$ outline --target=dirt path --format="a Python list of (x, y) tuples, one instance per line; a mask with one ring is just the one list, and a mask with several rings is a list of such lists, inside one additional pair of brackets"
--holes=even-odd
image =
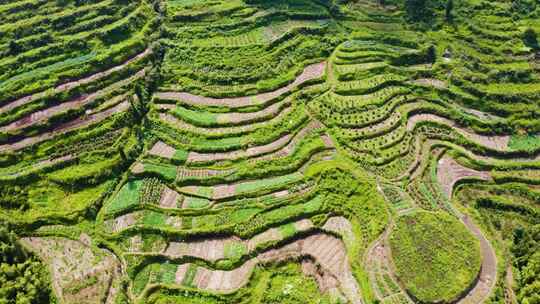
[[(465, 226), (480, 242), (480, 252), (482, 259), (481, 269), (476, 283), (470, 291), (455, 303), (462, 304), (478, 304), (482, 303), (489, 297), (495, 286), (497, 275), (497, 259), (494, 249), (478, 227), (473, 222), (469, 217), (454, 209), (458, 216)], [(399, 294), (400, 299), (407, 299), (407, 302), (413, 303), (408, 296), (403, 290), (399, 291), (391, 287), (386, 280), (377, 280), (377, 277), (385, 274), (389, 275), (391, 279), (396, 280), (389, 262), (388, 261), (389, 253), (383, 241), (388, 237), (393, 225), (393, 221), (383, 234), (368, 250), (364, 259), (368, 272), (372, 286), (378, 299), (383, 301)], [(449, 200), (452, 196), (452, 190), (457, 181), (464, 178), (471, 178), (475, 177), (480, 179), (487, 180), (491, 179), (489, 173), (470, 169), (462, 166), (452, 159), (447, 156), (443, 156), (437, 164), (437, 180), (441, 186), (442, 190)], [(434, 142), (430, 141), (427, 145), (427, 152)]]
[(405, 291), (399, 285), (397, 279), (392, 271), (392, 268), (390, 264), (390, 254), (386, 243), (385, 245), (385, 240), (380, 240), (372, 249), (369, 254), (369, 257), (367, 269), (371, 284), (377, 298), (384, 303), (391, 300), (393, 298), (399, 298), (401, 303), (408, 303), (413, 304), (413, 302)]
[[(131, 63), (145, 57), (152, 52), (150, 48), (149, 48), (143, 52), (128, 60), (122, 64), (105, 71), (97, 73), (85, 78), (63, 84), (60, 85), (53, 89), (55, 93), (63, 92), (71, 89), (75, 87), (95, 81), (105, 77), (117, 71), (121, 70)], [(20, 98), (14, 101), (8, 103), (0, 107), (0, 114), (4, 113), (26, 104), (43, 97), (47, 96), (50, 92), (50, 89), (42, 92)]]
[(185, 92), (159, 92), (153, 95), (157, 98), (167, 100), (175, 100), (189, 105), (200, 106), (211, 106), (235, 108), (260, 105), (263, 105), (276, 98), (290, 91), (294, 88), (308, 81), (322, 77), (325, 71), (326, 62), (322, 62), (320, 63), (307, 66), (299, 76), (295, 80), (295, 81), (286, 86), (274, 91), (260, 94), (259, 95), (234, 98), (215, 98), (195, 95)]
[(479, 278), (477, 283), (466, 296), (458, 301), (457, 304), (476, 304), (483, 303), (490, 295), (495, 286), (497, 275), (497, 259), (494, 250), (489, 242), (478, 228), (467, 215), (461, 215), (460, 218), (470, 232), (480, 241), (480, 245), (482, 258), (482, 263)]
[(518, 303), (516, 295), (514, 291), (513, 286), (515, 286), (515, 282), (512, 264), (511, 266), (511, 262), (506, 268), (505, 285), (505, 299), (506, 303), (513, 304), (514, 304)]
[[(473, 223), (467, 215), (460, 215), (461, 220), (469, 231), (480, 241), (480, 245), (482, 260), (481, 270), (476, 285), (462, 298), (455, 303), (460, 304), (479, 304), (484, 302), (490, 295), (495, 286), (497, 275), (497, 262), (494, 250), (488, 241), (477, 226)], [(386, 273), (396, 282), (395, 276), (389, 263), (389, 253), (387, 247), (384, 243), (392, 228), (390, 226), (385, 232), (370, 248), (367, 252), (365, 259), (365, 264), (369, 274), (371, 284), (378, 298), (382, 300), (394, 297), (399, 294), (401, 299), (406, 299), (410, 303), (414, 303), (403, 290), (400, 291), (391, 289), (386, 281), (376, 280), (376, 276)]]
[[(373, 242), (371, 246), (367, 249), (363, 259), (363, 263), (369, 277), (369, 282), (374, 292), (377, 299), (383, 303), (397, 303), (393, 301), (394, 297), (399, 303), (414, 303), (398, 283), (398, 281), (392, 269), (389, 248), (386, 240), (393, 229), (395, 224), (394, 219), (390, 216), (390, 222), (385, 230), (378, 239)], [(382, 189), (378, 186), (379, 191), (382, 193)]]
[[(458, 301), (459, 304), (474, 304), (483, 303), (489, 296), (495, 286), (497, 275), (497, 259), (494, 249), (478, 227), (473, 222), (467, 215), (461, 214), (458, 210), (454, 209), (457, 214), (466, 227), (480, 242), (480, 248), (482, 259), (481, 269), (478, 281), (468, 294)], [(473, 170), (462, 166), (448, 156), (444, 156), (439, 162), (437, 168), (437, 179), (447, 197), (451, 200), (453, 188), (456, 182), (461, 179), (475, 177), (486, 180), (491, 179), (489, 173)]]

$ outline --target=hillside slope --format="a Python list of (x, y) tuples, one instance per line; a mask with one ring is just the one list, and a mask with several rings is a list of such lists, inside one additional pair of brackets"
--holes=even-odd
[[(3, 264), (16, 247), (41, 278), (49, 277), (52, 295), (38, 295), (14, 283), (0, 293), (0, 303), (38, 303), (40, 297), (66, 303), (536, 303), (539, 271), (535, 265), (540, 194), (540, 27), (540, 7), (535, 1), (433, 0), (229, 0), (17, 0), (0, 2), (0, 222), (9, 237), (10, 250), (0, 251)], [(1, 281), (20, 282), (7, 266), (0, 269)]]

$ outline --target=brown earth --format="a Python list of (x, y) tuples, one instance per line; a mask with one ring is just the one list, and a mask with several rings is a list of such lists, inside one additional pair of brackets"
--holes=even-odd
[(278, 149), (283, 146), (291, 140), (292, 136), (288, 134), (280, 138), (275, 141), (265, 145), (254, 147), (249, 148), (245, 150), (239, 150), (228, 152), (206, 153), (192, 152), (194, 151), (189, 152), (187, 159), (187, 163), (206, 162), (228, 160), (235, 160), (241, 158), (246, 158), (260, 155), (272, 152)]
[[(58, 298), (64, 303), (98, 303), (103, 299), (107, 299), (105, 303), (111, 303), (118, 289), (110, 287), (118, 284), (121, 272), (120, 265), (115, 256), (106, 250), (100, 249), (97, 251), (84, 243), (91, 242), (88, 236), (81, 235), (81, 240), (73, 240), (57, 237), (27, 237), (22, 239), (21, 242), (35, 253), (49, 265), (52, 277), (53, 285), (53, 289)], [(92, 278), (96, 278), (96, 283), (92, 284), (85, 283)], [(79, 288), (83, 283), (85, 287)]]
[[(58, 104), (49, 108), (37, 111), (30, 114), (5, 126), (0, 127), (0, 131), (5, 132), (21, 129), (46, 120), (58, 114), (71, 110), (79, 108), (92, 102), (96, 99), (112, 91), (119, 89), (144, 76), (144, 70), (142, 70), (130, 77), (117, 82), (110, 86), (89, 95), (84, 95), (70, 101)], [(119, 97), (126, 99), (125, 95)]]
[[(144, 52), (128, 60), (122, 64), (105, 71), (97, 73), (85, 78), (59, 85), (53, 90), (57, 93), (62, 92), (83, 84), (86, 84), (105, 77), (113, 73), (122, 69), (127, 65), (142, 58), (151, 53), (151, 49), (146, 49)], [(48, 94), (49, 90), (46, 91), (23, 97), (8, 103), (0, 107), (0, 114), (4, 113), (21, 106), (31, 102), (37, 99), (44, 97)]]
[(502, 151), (506, 151), (510, 137), (511, 136), (491, 136), (481, 135), (465, 129), (461, 128), (453, 121), (436, 115), (430, 114), (415, 114), (409, 118), (407, 125), (407, 130), (412, 131), (417, 123), (423, 121), (429, 121), (438, 123), (446, 125), (452, 127), (467, 139), (494, 150)]
[(448, 156), (445, 156), (439, 160), (437, 168), (437, 178), (443, 192), (447, 198), (451, 198), (453, 189), (455, 184), (460, 180), (466, 178), (475, 178), (483, 180), (491, 180), (491, 176), (489, 172), (485, 171), (479, 171), (464, 167)]
[[(351, 303), (362, 303), (360, 296), (360, 290), (356, 281), (352, 275), (346, 251), (342, 241), (332, 236), (324, 234), (316, 234), (281, 247), (277, 249), (272, 249), (260, 254), (255, 258), (251, 259), (240, 267), (231, 271), (212, 270), (204, 267), (198, 267), (196, 275), (194, 280), (194, 284), (197, 288), (209, 291), (230, 293), (235, 291), (242, 287), (247, 283), (256, 264), (261, 263), (266, 264), (295, 258), (308, 257), (312, 258), (318, 267), (317, 273), (321, 290), (327, 290), (332, 288), (338, 286)], [(182, 282), (186, 267), (185, 264), (178, 267), (176, 282)]]
[[(326, 291), (339, 286), (340, 291), (347, 297), (351, 303), (362, 303), (358, 284), (352, 274), (345, 246), (340, 239), (323, 233), (318, 233), (275, 249), (268, 250), (249, 260), (240, 267), (230, 271), (214, 270), (198, 266), (193, 284), (197, 288), (209, 291), (231, 293), (246, 285), (254, 267), (259, 263), (273, 263), (290, 259), (300, 259), (304, 256), (313, 260), (313, 265), (305, 265), (307, 273), (315, 276), (322, 291)], [(194, 256), (212, 261), (220, 260), (224, 257), (225, 242), (239, 242), (239, 239), (230, 239), (219, 239), (199, 241), (191, 243), (179, 243), (169, 246), (166, 253), (174, 257), (186, 255)], [(271, 229), (247, 242), (248, 249), (252, 250), (259, 244), (267, 241), (278, 240), (280, 232), (276, 229)], [(183, 264), (178, 267), (176, 274), (176, 283), (183, 282), (189, 264)], [(304, 221), (295, 222), (295, 226), (307, 228), (308, 224)]]
[(177, 208), (179, 197), (180, 199), (180, 194), (173, 190), (167, 187), (166, 186), (161, 194), (159, 205), (162, 208)]
[(485, 237), (480, 230), (471, 220), (468, 216), (462, 215), (461, 220), (465, 225), (480, 241), (482, 260), (480, 275), (477, 283), (466, 296), (458, 301), (457, 304), (472, 304), (483, 303), (490, 295), (495, 285), (497, 278), (497, 259), (494, 250), (489, 242)]
[(176, 152), (176, 149), (172, 147), (161, 141), (158, 141), (151, 149), (148, 153), (151, 155), (153, 155), (165, 158), (170, 159), (173, 157)]
[(83, 116), (69, 122), (61, 124), (51, 131), (43, 133), (39, 135), (28, 137), (15, 143), (2, 145), (0, 147), (0, 152), (8, 150), (18, 150), (53, 138), (58, 135), (63, 134), (76, 129), (86, 127), (103, 120), (114, 114), (126, 111), (130, 106), (129, 102), (125, 101), (105, 111)]
[(311, 65), (306, 67), (302, 73), (296, 78), (294, 82), (284, 87), (274, 91), (253, 96), (240, 97), (236, 98), (214, 98), (195, 95), (184, 92), (161, 92), (154, 94), (157, 98), (169, 100), (177, 100), (189, 105), (210, 106), (220, 106), (234, 108), (265, 104), (274, 99), (286, 93), (307, 81), (322, 77), (324, 74), (326, 62), (323, 62)]
[(276, 116), (268, 120), (260, 122), (249, 124), (236, 126), (226, 127), (216, 127), (210, 128), (198, 127), (183, 121), (177, 118), (170, 114), (166, 113), (160, 113), (159, 116), (160, 120), (168, 123), (176, 128), (183, 130), (189, 131), (194, 133), (203, 134), (206, 136), (221, 136), (235, 134), (239, 134), (243, 133), (252, 132), (256, 130), (273, 124), (282, 120), (286, 115), (292, 111), (292, 107), (290, 107), (280, 112), (277, 116)]
[(415, 84), (423, 85), (428, 86), (430, 86), (441, 89), (444, 89), (448, 87), (448, 83), (447, 82), (432, 78), (424, 78), (422, 79), (417, 79), (412, 82)]

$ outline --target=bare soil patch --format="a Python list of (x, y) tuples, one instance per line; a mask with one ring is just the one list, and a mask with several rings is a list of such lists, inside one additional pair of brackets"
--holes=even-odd
[(161, 141), (158, 141), (151, 149), (148, 153), (151, 155), (153, 155), (165, 158), (170, 159), (173, 157), (176, 152), (176, 149)]
[(470, 304), (483, 303), (490, 295), (495, 285), (497, 278), (497, 261), (495, 253), (491, 245), (476, 225), (471, 221), (469, 217), (465, 215), (461, 219), (465, 225), (480, 241), (482, 260), (481, 270), (477, 284), (472, 288), (468, 294), (457, 302), (459, 304)]
[(451, 198), (454, 185), (461, 179), (470, 178), (477, 178), (483, 180), (491, 180), (491, 176), (489, 172), (485, 171), (479, 171), (464, 167), (448, 156), (445, 156), (439, 160), (437, 168), (437, 178), (442, 190), (446, 197)]
[[(255, 258), (251, 259), (240, 267), (231, 271), (212, 270), (204, 267), (198, 267), (193, 284), (198, 288), (215, 292), (233, 292), (246, 285), (256, 263), (273, 263), (293, 259), (300, 259), (305, 256), (314, 262), (307, 262), (304, 266), (306, 272), (316, 278), (322, 291), (327, 291), (339, 287), (340, 291), (353, 303), (357, 304), (362, 303), (358, 284), (352, 274), (344, 244), (340, 239), (323, 233), (319, 233), (293, 242), (276, 249), (271, 249), (260, 254)], [(182, 282), (186, 273), (186, 266), (182, 265), (178, 268), (176, 282)], [(266, 233), (265, 238), (273, 239), (277, 237), (276, 230)], [(256, 247), (253, 243), (248, 248)]]
[(177, 208), (178, 206), (178, 201), (181, 197), (180, 194), (173, 190), (167, 187), (166, 186), (161, 194), (159, 205), (159, 206), (163, 208)]
[(58, 298), (64, 303), (99, 303), (105, 298), (109, 304), (112, 300), (118, 289), (110, 287), (115, 285), (120, 278), (120, 266), (114, 255), (107, 251), (101, 249), (98, 251), (84, 243), (89, 241), (89, 237), (83, 235), (80, 240), (73, 240), (57, 237), (28, 237), (21, 240), (27, 246), (49, 265), (52, 274), (53, 288)]
[(414, 84), (417, 84), (427, 86), (431, 86), (440, 89), (444, 89), (448, 87), (448, 83), (444, 81), (438, 79), (430, 78), (425, 78), (421, 79), (418, 79), (413, 81)]

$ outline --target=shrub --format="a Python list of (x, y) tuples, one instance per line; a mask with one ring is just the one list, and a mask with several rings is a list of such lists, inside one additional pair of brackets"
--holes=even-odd
[(30, 254), (16, 242), (17, 237), (14, 232), (10, 229), (6, 223), (0, 221), (0, 303), (55, 303), (51, 296), (50, 283), (48, 279), (48, 274), (46, 266), (41, 263), (36, 257)]
[(529, 27), (529, 28), (526, 29), (523, 34), (523, 39), (526, 45), (535, 49), (539, 47), (538, 43), (537, 34), (534, 29), (533, 29)]

